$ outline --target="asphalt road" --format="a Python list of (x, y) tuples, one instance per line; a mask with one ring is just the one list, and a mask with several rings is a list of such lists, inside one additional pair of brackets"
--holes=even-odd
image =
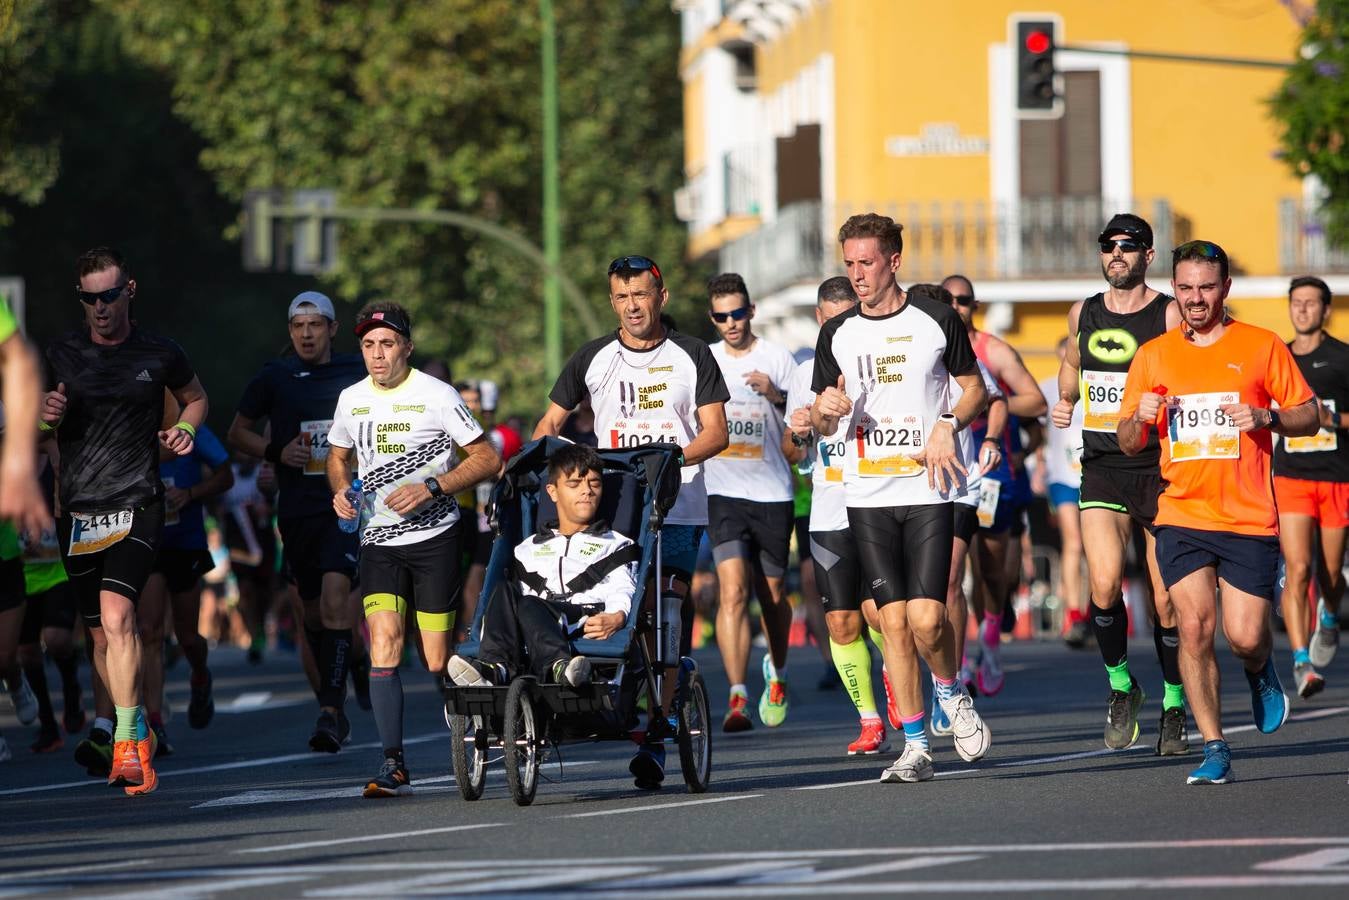
[[(918, 786), (875, 783), (892, 756), (847, 758), (843, 749), (856, 733), (856, 719), (842, 692), (815, 690), (822, 664), (813, 650), (792, 651), (792, 708), (783, 728), (715, 738), (711, 791), (688, 795), (675, 767), (661, 792), (638, 792), (625, 770), (630, 747), (613, 744), (568, 746), (563, 780), (542, 783), (534, 806), (520, 809), (509, 800), (500, 766), (492, 768), (483, 800), (464, 803), (449, 775), (448, 736), (432, 684), (405, 673), (413, 796), (373, 802), (359, 797), (359, 788), (380, 762), (372, 718), (356, 709), (354, 742), (339, 755), (316, 755), (305, 748), (314, 713), (293, 657), (278, 655), (253, 668), (234, 650), (215, 655), (217, 717), (206, 731), (190, 731), (182, 714), (169, 724), (177, 755), (160, 762), (161, 785), (153, 795), (132, 799), (85, 776), (65, 750), (38, 757), (27, 752), (28, 734), (6, 709), (0, 724), (16, 755), (0, 769), (0, 898), (52, 893), (99, 897), (514, 895), (564, 897), (632, 896), (656, 891), (667, 898), (879, 894), (1129, 895), (1179, 891), (1210, 897), (1296, 891), (1303, 897), (1344, 897), (1349, 890), (1349, 834), (1344, 803), (1349, 756), (1349, 680), (1343, 659), (1328, 670), (1330, 689), (1309, 702), (1294, 700), (1294, 716), (1276, 736), (1254, 733), (1244, 678), (1224, 650), (1225, 705), (1237, 784), (1187, 788), (1184, 777), (1198, 757), (1160, 759), (1152, 755), (1161, 684), (1149, 640), (1134, 642), (1135, 669), (1150, 693), (1141, 743), (1130, 751), (1110, 753), (1101, 745), (1106, 681), (1097, 655), (1048, 643), (1007, 646), (1008, 683), (1000, 697), (976, 701), (993, 732), (993, 749), (980, 764), (962, 763), (945, 738), (934, 742), (938, 779)], [(726, 690), (715, 650), (699, 654), (719, 722)], [(171, 674), (170, 695), (181, 712), (188, 696), (182, 667)], [(1287, 645), (1279, 644), (1279, 671), (1288, 670)]]

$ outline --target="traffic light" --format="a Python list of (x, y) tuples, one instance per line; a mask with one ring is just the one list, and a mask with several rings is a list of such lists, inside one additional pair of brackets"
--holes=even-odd
[(1015, 42), (1018, 114), (1028, 117), (1056, 117), (1062, 114), (1061, 94), (1054, 56), (1057, 43), (1057, 22), (1049, 19), (1015, 20)]

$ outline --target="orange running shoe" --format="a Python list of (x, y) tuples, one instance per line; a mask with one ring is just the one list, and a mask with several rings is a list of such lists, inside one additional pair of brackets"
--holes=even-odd
[(154, 729), (147, 729), (147, 738), (137, 742), (137, 749), (141, 762), (143, 777), (142, 782), (137, 785), (129, 785), (125, 787), (125, 793), (129, 796), (136, 796), (150, 793), (157, 788), (157, 775), (153, 767), (153, 763), (158, 747), (158, 739)]
[(872, 755), (877, 754), (887, 749), (886, 732), (884, 725), (878, 717), (863, 719), (861, 723), (861, 731), (859, 737), (847, 747), (847, 755)]
[(140, 785), (144, 780), (144, 770), (137, 742), (133, 740), (115, 740), (113, 746), (112, 762), (108, 780), (109, 786), (125, 787), (132, 785)]
[(900, 713), (893, 695), (887, 671), (883, 667), (882, 678), (886, 696), (886, 714), (891, 729), (897, 732), (902, 731), (902, 722)]
[(723, 722), (723, 731), (729, 733), (742, 732), (753, 729), (753, 724), (746, 712), (748, 704), (747, 696), (733, 692), (729, 697), (728, 709)]

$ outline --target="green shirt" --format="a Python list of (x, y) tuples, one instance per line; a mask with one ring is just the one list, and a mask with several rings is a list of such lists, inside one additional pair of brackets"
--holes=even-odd
[(8, 302), (0, 298), (0, 342), (3, 342), (18, 331), (18, 323), (9, 307)]
[(68, 580), (67, 574), (60, 560), (54, 562), (42, 563), (25, 563), (24, 571), (26, 592), (27, 596), (37, 596)]

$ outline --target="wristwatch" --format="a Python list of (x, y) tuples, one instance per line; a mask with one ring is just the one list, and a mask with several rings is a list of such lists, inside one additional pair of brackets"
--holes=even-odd
[(1270, 416), (1270, 420), (1266, 427), (1268, 430), (1272, 430), (1276, 428), (1280, 425), (1280, 417), (1276, 409), (1271, 408), (1267, 410)]
[(951, 413), (940, 414), (938, 418), (938, 422), (946, 423), (952, 428), (953, 432), (959, 432), (959, 423), (957, 418)]
[(793, 430), (791, 433), (791, 440), (794, 446), (800, 448), (804, 448), (809, 445), (811, 440), (809, 436), (802, 436)]
[(444, 495), (444, 491), (436, 477), (429, 477), (423, 482), (430, 494), (432, 498), (438, 498)]

